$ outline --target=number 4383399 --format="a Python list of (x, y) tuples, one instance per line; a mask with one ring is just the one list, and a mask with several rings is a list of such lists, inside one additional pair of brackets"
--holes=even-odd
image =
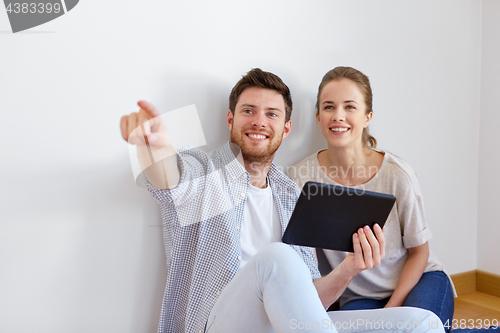
[(49, 3), (9, 3), (6, 9), (8, 13), (32, 13), (30, 14), (39, 13), (59, 13), (62, 9), (60, 4), (58, 3), (53, 4)]
[(476, 319), (478, 320), (470, 319), (469, 320), (463, 319), (459, 320), (454, 318), (451, 324), (449, 320), (446, 321), (443, 326), (448, 329), (457, 329), (459, 328), (463, 329), (467, 328), (471, 329), (476, 328), (480, 328), (494, 326), (498, 327), (498, 325), (499, 321), (495, 319), (491, 320), (487, 319), (483, 320), (484, 319)]

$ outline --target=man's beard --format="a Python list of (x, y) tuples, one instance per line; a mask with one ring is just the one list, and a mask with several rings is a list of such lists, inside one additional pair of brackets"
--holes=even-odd
[(250, 143), (245, 141), (245, 134), (243, 130), (237, 133), (233, 129), (231, 132), (231, 142), (237, 144), (240, 148), (242, 155), (243, 159), (247, 162), (251, 162), (264, 163), (271, 162), (273, 158), (275, 153), (281, 144), (282, 140), (282, 133), (277, 134), (266, 132), (261, 132), (268, 136), (267, 143), (266, 147), (250, 147)]

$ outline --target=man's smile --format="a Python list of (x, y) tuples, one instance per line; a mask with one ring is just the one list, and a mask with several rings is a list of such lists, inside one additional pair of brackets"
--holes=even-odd
[(258, 142), (267, 140), (269, 137), (268, 135), (264, 134), (261, 132), (249, 132), (244, 134), (253, 141), (258, 141)]

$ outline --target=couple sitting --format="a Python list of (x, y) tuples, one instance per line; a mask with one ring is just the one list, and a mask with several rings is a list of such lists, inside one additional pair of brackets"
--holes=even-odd
[[(291, 130), (292, 101), (290, 91), (278, 76), (258, 69), (251, 70), (235, 85), (230, 94), (227, 121), (231, 136), (229, 142), (220, 149), (209, 153), (197, 149), (177, 151), (172, 147), (160, 112), (149, 102), (139, 101), (140, 111), (123, 117), (121, 121), (122, 136), (127, 141), (138, 146), (138, 157), (145, 175), (144, 182), (161, 207), (168, 274), (158, 332), (293, 332), (297, 331), (352, 332), (376, 330), (414, 332), (444, 332), (443, 324), (452, 325), (454, 289), (437, 258), (429, 251), (428, 241), (431, 237), (424, 213), (422, 197), (415, 174), (409, 165), (396, 156), (376, 149), (376, 140), (367, 132), (372, 116), (372, 94), (368, 78), (354, 68), (336, 67), (324, 76), (318, 90), (316, 119), (329, 148), (314, 154), (289, 170), (290, 179), (272, 163), (275, 152)], [(324, 251), (332, 270), (321, 278), (312, 248), (284, 245), (281, 239), (303, 184), (308, 180), (357, 187), (396, 195), (397, 201), (383, 230), (377, 224), (373, 230), (366, 226), (353, 235), (354, 253)], [(341, 311), (327, 312), (326, 308), (339, 299)]]

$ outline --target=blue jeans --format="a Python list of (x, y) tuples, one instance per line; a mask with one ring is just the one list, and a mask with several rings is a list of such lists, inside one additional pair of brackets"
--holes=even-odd
[[(454, 302), (451, 284), (446, 274), (441, 271), (425, 272), (417, 284), (409, 294), (402, 306), (416, 307), (431, 311), (437, 315), (445, 326), (445, 330), (449, 332), (452, 324), (454, 309)], [(372, 299), (360, 299), (351, 301), (345, 304), (340, 310), (358, 310), (383, 308), (389, 300), (389, 298), (380, 300)], [(489, 329), (457, 329), (452, 332), (459, 333), (467, 333), (478, 332), (476, 333), (498, 332), (499, 328), (491, 328)]]
[[(451, 325), (454, 311), (454, 303), (452, 287), (448, 277), (444, 272), (440, 271), (424, 272), (419, 281), (408, 295), (403, 305), (425, 309), (433, 312), (440, 318), (443, 324), (447, 323)], [(383, 308), (389, 300), (389, 298), (380, 300), (370, 299), (359, 299), (351, 301), (345, 304), (340, 310), (351, 310), (370, 309)]]
[(309, 270), (298, 254), (289, 246), (282, 243), (273, 243), (261, 250), (238, 272), (218, 297), (211, 311), (206, 327), (206, 333), (253, 332), (266, 333), (279, 332), (338, 332), (347, 333), (376, 331), (381, 333), (404, 332), (421, 333), (425, 332), (444, 333), (442, 324), (438, 317), (430, 311), (408, 307), (359, 311), (338, 311), (326, 313), (311, 278)]

